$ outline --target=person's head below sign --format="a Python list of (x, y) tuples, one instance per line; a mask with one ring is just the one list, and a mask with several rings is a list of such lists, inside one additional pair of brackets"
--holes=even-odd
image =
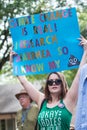
[(36, 104), (35, 106), (34, 102), (33, 104), (31, 98), (30, 97), (25, 89), (21, 89), (20, 92), (18, 92), (15, 96), (18, 100), (22, 108), (23, 109), (20, 109), (17, 113), (16, 120), (16, 124), (18, 125), (16, 125), (18, 130), (28, 130), (29, 129), (34, 130), (36, 124), (38, 112), (38, 108)]
[[(79, 81), (80, 70), (85, 63), (86, 65), (87, 51), (87, 40), (83, 37), (81, 35), (81, 38), (79, 38), (80, 42), (84, 49), (83, 55), (81, 61), (76, 75), (73, 81), (69, 90), (68, 89), (67, 83), (65, 79), (63, 74), (58, 72), (53, 72), (49, 74), (46, 81), (45, 92), (46, 93), (42, 93), (35, 88), (32, 83), (29, 82), (25, 76), (18, 76), (18, 78), (20, 82), (27, 91), (31, 99), (36, 102), (40, 109), (41, 106), (41, 109), (38, 115), (38, 122), (39, 130), (59, 130), (69, 130), (70, 128), (70, 124), (73, 111), (74, 107), (76, 106), (77, 100), (78, 96), (77, 98), (78, 93)], [(13, 55), (12, 52), (9, 54)], [(42, 103), (43, 102), (43, 105), (41, 105)], [(44, 102), (42, 101), (44, 100)]]
[(32, 101), (25, 89), (21, 89), (20, 92), (15, 95), (15, 97), (19, 100), (20, 104), (21, 105), (23, 109), (27, 109), (30, 105), (30, 104)]

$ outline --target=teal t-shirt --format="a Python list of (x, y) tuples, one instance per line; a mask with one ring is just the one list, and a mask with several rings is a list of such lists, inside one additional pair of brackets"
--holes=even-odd
[(70, 126), (71, 119), (72, 115), (67, 109), (63, 103), (64, 102), (60, 102), (64, 105), (60, 106), (58, 106), (58, 105), (52, 108), (48, 108), (47, 106), (47, 102), (46, 100), (43, 104), (42, 108), (38, 116), (38, 120), (39, 130), (69, 130)]

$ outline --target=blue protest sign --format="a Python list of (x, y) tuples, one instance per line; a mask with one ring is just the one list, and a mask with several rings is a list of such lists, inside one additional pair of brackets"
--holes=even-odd
[(27, 16), (16, 18), (10, 19), (9, 22), (10, 29), (13, 41), (14, 50), (18, 55), (14, 57), (13, 67), (14, 75), (21, 75), (38, 74), (42, 74), (51, 72), (56, 71), (69, 70), (75, 68), (77, 68), (80, 62), (82, 54), (82, 49), (80, 45), (79, 47), (79, 41), (80, 40), (76, 39), (80, 37), (80, 34), (76, 10), (75, 8), (67, 8), (69, 9), (58, 10), (51, 12), (44, 13)]

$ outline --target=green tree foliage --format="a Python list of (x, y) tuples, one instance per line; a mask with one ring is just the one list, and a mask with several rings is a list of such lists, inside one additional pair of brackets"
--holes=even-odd
[(86, 6), (81, 10), (79, 10), (79, 20), (80, 22), (79, 23), (81, 31), (81, 34), (85, 37), (87, 38), (87, 6)]

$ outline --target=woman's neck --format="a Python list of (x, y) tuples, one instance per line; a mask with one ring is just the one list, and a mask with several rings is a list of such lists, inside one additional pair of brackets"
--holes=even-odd
[(52, 100), (49, 102), (55, 103), (59, 101), (60, 99), (58, 96), (58, 94), (51, 94), (51, 96)]

